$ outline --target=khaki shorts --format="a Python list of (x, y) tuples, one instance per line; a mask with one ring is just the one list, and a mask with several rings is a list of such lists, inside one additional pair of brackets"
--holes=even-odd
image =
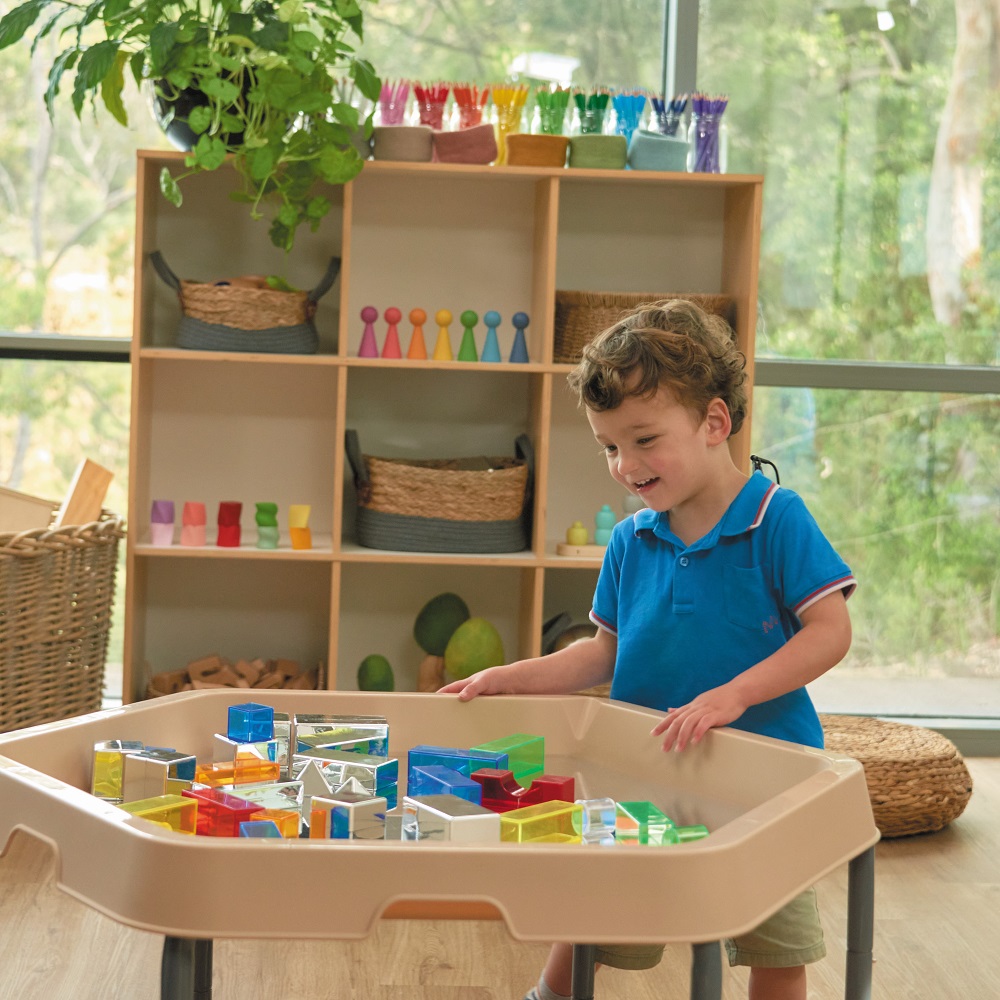
[[(810, 888), (795, 898), (753, 930), (734, 939), (726, 939), (724, 943), (730, 964), (766, 968), (790, 968), (815, 962), (827, 955), (819, 916), (815, 888)], [(652, 969), (661, 961), (664, 945), (597, 945), (596, 962), (613, 967), (632, 970)]]

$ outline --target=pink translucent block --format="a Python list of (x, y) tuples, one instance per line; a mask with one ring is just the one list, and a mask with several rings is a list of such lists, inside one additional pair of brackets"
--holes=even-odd
[(183, 790), (180, 795), (196, 799), (198, 804), (197, 835), (224, 837), (238, 837), (240, 823), (249, 822), (254, 814), (260, 811), (259, 804), (251, 802), (216, 788)]

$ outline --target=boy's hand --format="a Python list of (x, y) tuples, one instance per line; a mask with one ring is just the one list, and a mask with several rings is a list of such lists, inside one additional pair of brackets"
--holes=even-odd
[(473, 674), (466, 678), (452, 682), (438, 689), (437, 693), (446, 694), (453, 694), (457, 693), (460, 701), (467, 701), (479, 695), (513, 694), (517, 693), (511, 684), (510, 672), (507, 666), (498, 666), (485, 669)]
[(733, 691), (731, 686), (727, 684), (703, 693), (686, 705), (675, 709), (669, 709), (665, 717), (650, 731), (653, 736), (663, 735), (662, 749), (682, 751), (690, 744), (698, 744), (709, 729), (727, 725), (740, 717), (748, 706), (741, 701)]

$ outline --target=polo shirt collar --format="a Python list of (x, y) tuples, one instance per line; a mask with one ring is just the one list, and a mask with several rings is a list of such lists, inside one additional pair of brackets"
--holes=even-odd
[[(758, 527), (762, 522), (774, 493), (779, 487), (760, 471), (755, 471), (728, 508), (720, 523), (707, 537), (738, 536)], [(650, 530), (658, 537), (672, 541), (678, 541), (670, 529), (668, 514), (645, 508), (634, 514), (634, 531)]]

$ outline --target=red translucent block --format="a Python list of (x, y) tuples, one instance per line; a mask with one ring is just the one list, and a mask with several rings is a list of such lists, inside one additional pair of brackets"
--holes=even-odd
[(534, 779), (528, 788), (520, 787), (511, 770), (484, 768), (473, 772), (470, 777), (482, 786), (482, 805), (494, 812), (501, 813), (528, 806), (551, 801), (575, 801), (575, 778), (552, 775), (541, 775)]
[(197, 826), (197, 835), (223, 837), (238, 837), (240, 833), (240, 824), (251, 821), (253, 816), (261, 810), (259, 805), (215, 788), (201, 788), (182, 790), (182, 796), (196, 799), (198, 803)]

